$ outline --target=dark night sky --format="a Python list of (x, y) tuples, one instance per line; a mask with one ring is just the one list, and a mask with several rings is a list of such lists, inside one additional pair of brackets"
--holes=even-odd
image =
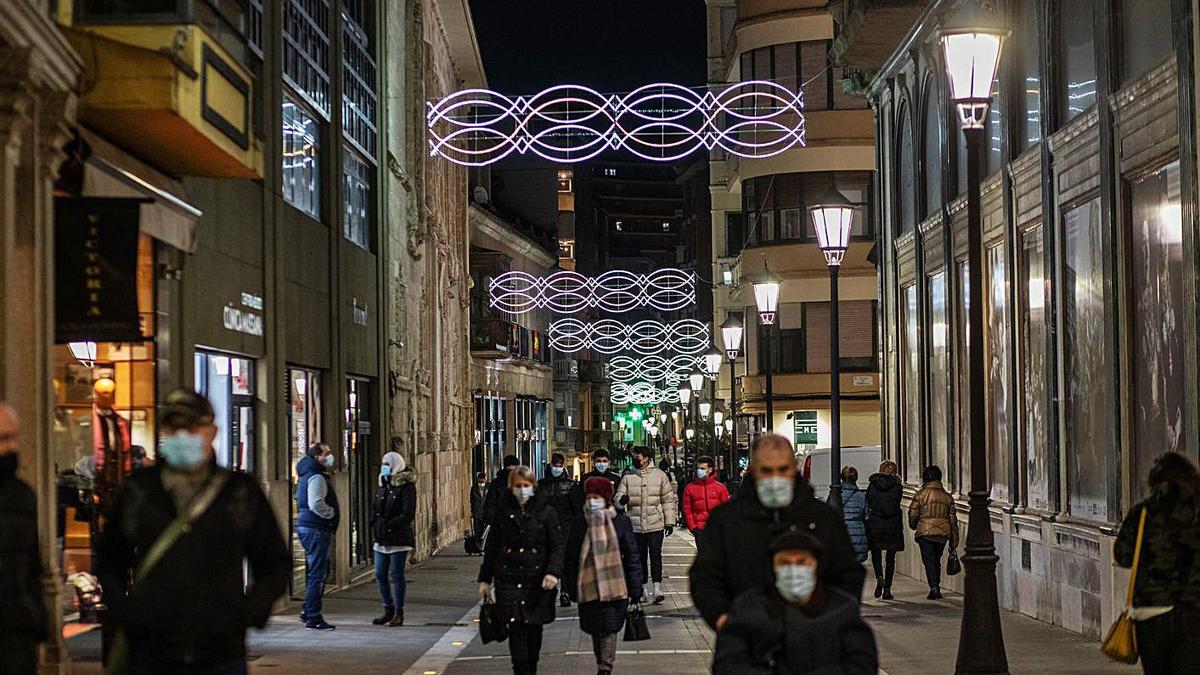
[(705, 84), (705, 0), (470, 0), (477, 36), (490, 88), (510, 95), (535, 93), (548, 86), (570, 83), (589, 86), (605, 93), (627, 92), (645, 83), (670, 82), (692, 86)]

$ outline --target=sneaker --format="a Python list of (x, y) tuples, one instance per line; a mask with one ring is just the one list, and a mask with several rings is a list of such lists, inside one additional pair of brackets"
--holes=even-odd
[(324, 631), (335, 630), (336, 626), (330, 624), (321, 618), (320, 620), (312, 621), (306, 623), (306, 628), (310, 630), (317, 630)]

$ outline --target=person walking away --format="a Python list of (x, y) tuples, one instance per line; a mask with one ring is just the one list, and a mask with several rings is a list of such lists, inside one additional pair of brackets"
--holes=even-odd
[(177, 389), (167, 394), (158, 415), (159, 444), (156, 464), (128, 475), (117, 495), (96, 547), (96, 572), (102, 586), (107, 609), (102, 621), (116, 634), (107, 664), (110, 672), (206, 674), (242, 674), (247, 673), (245, 635), (248, 627), (265, 627), (275, 602), (286, 591), (291, 570), (290, 553), (268, 500), (254, 476), (218, 467), (212, 443), (218, 432), (210, 402), (190, 389)]
[(415, 475), (407, 468), (404, 458), (396, 452), (387, 452), (382, 459), (378, 486), (373, 502), (371, 525), (374, 542), (373, 546), (375, 575), (384, 607), (382, 615), (371, 622), (375, 625), (402, 626), (404, 622), (404, 607), (406, 587), (405, 568), (408, 556), (415, 546), (415, 538), (412, 524), (415, 517), (416, 499)]
[(661, 604), (665, 598), (662, 592), (662, 549), (664, 537), (670, 537), (676, 518), (676, 507), (674, 487), (666, 473), (653, 465), (653, 450), (644, 446), (634, 447), (633, 454), (636, 470), (625, 473), (613, 498), (618, 503), (627, 498), (626, 511), (632, 522), (638, 545), (638, 551), (643, 570), (643, 579), (653, 578), (652, 599), (654, 604)]
[(485, 473), (480, 472), (476, 474), (474, 485), (470, 493), (470, 504), (472, 520), (472, 535), (478, 540), (482, 536), (484, 528), (483, 507), (488, 487), (488, 483)]
[[(570, 532), (575, 526), (582, 527), (584, 498), (580, 484), (571, 477), (565, 467), (565, 457), (562, 453), (554, 452), (552, 456), (548, 474), (538, 481), (536, 492), (548, 507), (554, 509), (563, 540), (566, 541)], [(559, 597), (560, 605), (566, 607), (570, 605), (570, 598), (565, 589), (560, 589)]]
[(613, 508), (613, 484), (599, 475), (584, 481), (586, 528), (573, 530), (567, 547), (565, 586), (579, 604), (580, 629), (591, 636), (599, 674), (606, 675), (612, 672), (619, 639), (631, 599), (641, 598), (643, 579), (633, 527), (629, 517)]
[(704, 529), (704, 546), (700, 548), (689, 572), (691, 594), (695, 605), (708, 625), (718, 630), (725, 624), (733, 599), (744, 591), (771, 585), (772, 554), (768, 545), (776, 535), (786, 531), (804, 531), (815, 537), (823, 548), (823, 562), (819, 569), (822, 584), (838, 588), (855, 598), (860, 597), (865, 570), (857, 561), (842, 517), (836, 510), (815, 498), (811, 486), (798, 474), (796, 460), (790, 439), (777, 434), (762, 434), (751, 447), (749, 472), (731, 501), (711, 513)]
[(731, 499), (728, 490), (718, 479), (711, 456), (700, 456), (697, 460), (695, 473), (696, 478), (684, 488), (682, 499), (685, 524), (694, 537), (698, 551), (702, 546), (702, 532), (708, 521), (711, 511)]
[(897, 474), (898, 468), (894, 461), (886, 460), (880, 464), (879, 472), (870, 477), (866, 493), (867, 515), (867, 532), (872, 564), (876, 579), (874, 597), (888, 600), (895, 599), (891, 591), (895, 569), (896, 553), (904, 549), (904, 541), (901, 500), (902, 494), (902, 484)]
[(36, 673), (38, 667), (37, 644), (48, 639), (50, 622), (43, 596), (43, 567), (39, 547), (36, 495), (30, 486), (17, 476), (19, 423), (15, 410), (7, 404), (0, 403), (0, 673)]
[(924, 469), (922, 475), (924, 483), (914, 496), (909, 506), (908, 513), (910, 527), (915, 530), (914, 538), (919, 547), (930, 590), (927, 599), (936, 600), (943, 598), (940, 587), (942, 555), (948, 542), (952, 551), (956, 549), (958, 541), (958, 526), (954, 499), (941, 485), (942, 471), (937, 465), (931, 465)]
[(592, 454), (593, 466), (593, 470), (584, 474), (581, 479), (582, 483), (593, 477), (602, 477), (608, 480), (613, 486), (614, 492), (621, 479), (621, 475), (611, 469), (610, 453), (604, 449), (597, 449)]
[(330, 567), (329, 560), (332, 537), (337, 530), (340, 518), (340, 508), (328, 471), (334, 464), (334, 454), (326, 443), (316, 443), (309, 447), (296, 466), (297, 481), (296, 496), (297, 511), (296, 532), (306, 556), (306, 581), (305, 598), (300, 618), (310, 630), (334, 630), (335, 626), (325, 621), (322, 612), (324, 590)]
[(508, 477), (511, 470), (521, 464), (515, 455), (506, 455), (502, 461), (502, 469), (498, 471), (496, 476), (487, 486), (482, 509), (485, 527), (494, 524), (497, 510), (497, 505), (502, 496), (509, 492)]
[(839, 673), (847, 675), (875, 675), (878, 671), (877, 646), (872, 632), (860, 615), (858, 600), (841, 589), (823, 584), (818, 573), (823, 548), (816, 538), (802, 531), (789, 531), (775, 537), (769, 544), (774, 575), (773, 583), (745, 591), (734, 600), (725, 625), (717, 635), (712, 672), (716, 675), (823, 673)]
[(480, 596), (487, 601), (494, 598), (498, 617), (509, 627), (509, 648), (514, 673), (519, 675), (536, 673), (542, 643), (543, 627), (555, 619), (556, 587), (563, 573), (565, 542), (561, 535), (554, 510), (546, 507), (535, 494), (535, 476), (527, 466), (516, 466), (509, 472), (507, 488), (497, 501), (493, 531), (489, 534), (478, 578)]
[(1168, 452), (1158, 457), (1148, 475), (1150, 495), (1129, 510), (1123, 521), (1114, 544), (1114, 557), (1118, 565), (1128, 568), (1133, 565), (1139, 522), (1145, 512), (1145, 520), (1133, 594), (1133, 606), (1140, 616), (1135, 624), (1136, 640), (1144, 673), (1154, 675), (1200, 672), (1200, 555), (1200, 473), (1191, 461), (1178, 453)]
[(857, 487), (858, 471), (854, 466), (846, 466), (841, 469), (840, 475), (841, 479), (842, 511), (843, 519), (846, 526), (857, 561), (861, 563), (867, 559), (869, 547), (866, 520), (866, 501), (865, 494)]

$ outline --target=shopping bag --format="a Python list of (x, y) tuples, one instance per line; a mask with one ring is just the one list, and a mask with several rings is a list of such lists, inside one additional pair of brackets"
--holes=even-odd
[(953, 576), (959, 574), (962, 568), (961, 563), (954, 548), (950, 548), (946, 565), (946, 574), (949, 576)]
[(496, 606), (491, 602), (486, 602), (481, 606), (479, 623), (481, 641), (485, 644), (492, 642), (502, 642), (508, 638), (508, 627), (499, 616)]
[(1143, 507), (1139, 520), (1125, 608), (1110, 628), (1101, 646), (1101, 651), (1112, 660), (1134, 665), (1139, 659), (1132, 609), (1134, 591), (1147, 511)]
[(627, 614), (624, 629), (624, 641), (642, 641), (651, 639), (644, 612), (639, 603), (631, 606), (630, 610)]

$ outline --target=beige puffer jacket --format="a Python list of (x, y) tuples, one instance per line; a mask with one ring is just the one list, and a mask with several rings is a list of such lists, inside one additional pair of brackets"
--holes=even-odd
[(948, 540), (952, 548), (956, 548), (958, 541), (958, 526), (954, 499), (944, 488), (940, 481), (929, 481), (922, 486), (914, 496), (909, 506), (908, 513), (910, 527), (915, 530), (914, 537), (940, 537)]
[(614, 496), (614, 502), (619, 504), (623, 496), (628, 496), (629, 500), (624, 512), (632, 520), (634, 533), (646, 533), (664, 530), (668, 526), (674, 526), (676, 519), (676, 496), (674, 487), (667, 474), (655, 466), (636, 472), (628, 472), (623, 476)]

